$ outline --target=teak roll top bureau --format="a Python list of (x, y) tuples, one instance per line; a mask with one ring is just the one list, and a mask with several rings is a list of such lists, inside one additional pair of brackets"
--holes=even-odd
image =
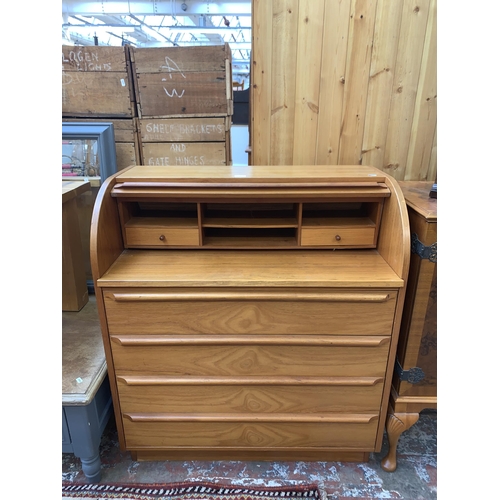
[(410, 232), (404, 197), (395, 179), (375, 168), (363, 166), (310, 166), (129, 167), (106, 179), (97, 196), (91, 226), (91, 263), (121, 450), (129, 450), (135, 460), (199, 459), (367, 461), (369, 453), (381, 450), (410, 258)]

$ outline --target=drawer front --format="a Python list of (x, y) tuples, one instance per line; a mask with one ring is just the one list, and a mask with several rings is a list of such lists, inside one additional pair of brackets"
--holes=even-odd
[(118, 378), (118, 389), (120, 401), (120, 407), (123, 412), (139, 413), (143, 412), (160, 413), (226, 413), (230, 414), (247, 413), (347, 413), (368, 412), (377, 413), (380, 408), (383, 385), (383, 379), (375, 377), (357, 380), (351, 384), (347, 383), (335, 385), (335, 379), (323, 385), (313, 385), (318, 382), (304, 379), (304, 384), (292, 385), (276, 380), (273, 386), (269, 381), (264, 385), (251, 385), (255, 380), (243, 380), (238, 383), (223, 381), (218, 385), (214, 383), (209, 385), (201, 380), (189, 380), (185, 377), (171, 381), (166, 377), (155, 380), (156, 384), (138, 377), (124, 376)]
[(375, 227), (366, 227), (362, 228), (352, 227), (342, 227), (338, 228), (303, 228), (301, 238), (301, 246), (338, 246), (375, 247)]
[(140, 290), (108, 289), (104, 292), (109, 333), (150, 334), (230, 334), (234, 333), (267, 334), (328, 334), (351, 335), (391, 335), (397, 291), (376, 290), (350, 292), (344, 291), (327, 293), (279, 292), (234, 291), (208, 292), (179, 292), (150, 289)]
[(199, 233), (197, 228), (140, 227), (125, 227), (126, 247), (158, 247), (181, 246), (199, 246)]
[(156, 449), (166, 449), (175, 447), (210, 448), (234, 447), (239, 448), (301, 448), (328, 447), (353, 449), (360, 448), (370, 451), (374, 449), (378, 422), (377, 416), (362, 418), (348, 417), (342, 422), (309, 422), (305, 421), (285, 422), (234, 422), (227, 418), (221, 417), (221, 421), (148, 421), (148, 416), (144, 414), (144, 420), (132, 421), (133, 415), (125, 414), (123, 420), (127, 449), (151, 448)]
[[(250, 340), (247, 345), (239, 345), (239, 338), (233, 342), (227, 341), (225, 346), (223, 338), (218, 345), (203, 344), (203, 340), (193, 342), (188, 339), (180, 338), (173, 344), (171, 339), (158, 336), (118, 336), (112, 335), (111, 339), (114, 367), (117, 376), (134, 374), (139, 375), (206, 376), (240, 376), (351, 377), (364, 376), (381, 377), (385, 376), (390, 337), (353, 338), (350, 344), (344, 342), (337, 345), (265, 345), (257, 340)], [(372, 340), (372, 345), (366, 343)]]

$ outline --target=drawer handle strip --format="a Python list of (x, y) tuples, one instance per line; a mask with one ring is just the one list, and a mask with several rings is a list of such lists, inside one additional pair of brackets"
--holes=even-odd
[(182, 385), (245, 385), (260, 386), (264, 385), (279, 386), (359, 386), (373, 386), (383, 382), (383, 377), (290, 377), (286, 376), (278, 377), (242, 377), (232, 378), (228, 377), (206, 376), (202, 377), (192, 376), (177, 377), (169, 376), (122, 376), (118, 375), (116, 379), (128, 386), (159, 386)]
[(253, 346), (272, 345), (289, 345), (345, 347), (377, 347), (390, 342), (390, 337), (386, 336), (370, 336), (362, 337), (342, 336), (313, 336), (257, 335), (192, 335), (188, 336), (138, 335), (111, 335), (111, 341), (122, 346), (161, 346), (184, 345), (188, 346), (199, 345), (249, 345)]
[(380, 303), (387, 302), (390, 298), (390, 294), (384, 292), (378, 293), (374, 292), (370, 293), (315, 293), (293, 292), (264, 292), (248, 291), (240, 292), (228, 291), (216, 292), (212, 291), (202, 292), (193, 292), (176, 293), (174, 292), (150, 293), (128, 293), (108, 292), (106, 296), (111, 297), (117, 302), (156, 302), (179, 301), (192, 301), (196, 300), (205, 301), (254, 301), (258, 300), (267, 301), (289, 301), (296, 300), (313, 302), (368, 303)]
[(366, 424), (379, 417), (375, 414), (285, 414), (281, 413), (271, 414), (255, 413), (257, 414), (230, 414), (224, 413), (202, 414), (183, 414), (123, 413), (123, 416), (133, 422), (237, 422), (304, 423), (353, 423)]

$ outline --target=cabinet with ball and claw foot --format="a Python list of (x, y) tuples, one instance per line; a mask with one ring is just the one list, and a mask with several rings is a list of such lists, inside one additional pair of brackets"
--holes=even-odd
[(423, 181), (399, 181), (408, 208), (411, 236), (411, 258), (407, 289), (396, 358), (386, 426), (389, 443), (388, 453), (381, 463), (382, 469), (391, 472), (397, 468), (397, 447), (400, 435), (418, 421), (421, 411), (425, 409), (437, 409), (437, 198), (430, 196), (434, 183)]
[(192, 459), (289, 460), (330, 460), (363, 461), (381, 449), (410, 259), (410, 237), (407, 211), (401, 189), (393, 178), (370, 166), (308, 166), (196, 167), (131, 167), (108, 178), (99, 191), (93, 214), (91, 232), (91, 261), (120, 445), (138, 460)]

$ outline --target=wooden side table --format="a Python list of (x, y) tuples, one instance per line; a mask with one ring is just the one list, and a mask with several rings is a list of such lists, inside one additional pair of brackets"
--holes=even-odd
[(434, 183), (418, 181), (403, 181), (399, 183), (404, 194), (408, 210), (412, 243), (412, 250), (407, 290), (402, 319), (386, 427), (389, 443), (389, 452), (380, 465), (384, 470), (392, 472), (397, 468), (396, 452), (399, 436), (418, 421), (420, 412), (424, 409), (437, 409), (437, 199), (428, 197)]
[(80, 458), (83, 472), (90, 482), (98, 482), (101, 477), (101, 464), (99, 454), (99, 447), (102, 433), (113, 411), (112, 400), (107, 372), (107, 368), (95, 297), (91, 295), (86, 305), (79, 312), (62, 312), (62, 453), (71, 453)]
[(62, 311), (79, 311), (88, 301), (88, 293), (82, 245), (80, 235), (76, 198), (83, 193), (91, 190), (91, 185), (89, 181), (82, 180), (74, 181), (62, 181)]

